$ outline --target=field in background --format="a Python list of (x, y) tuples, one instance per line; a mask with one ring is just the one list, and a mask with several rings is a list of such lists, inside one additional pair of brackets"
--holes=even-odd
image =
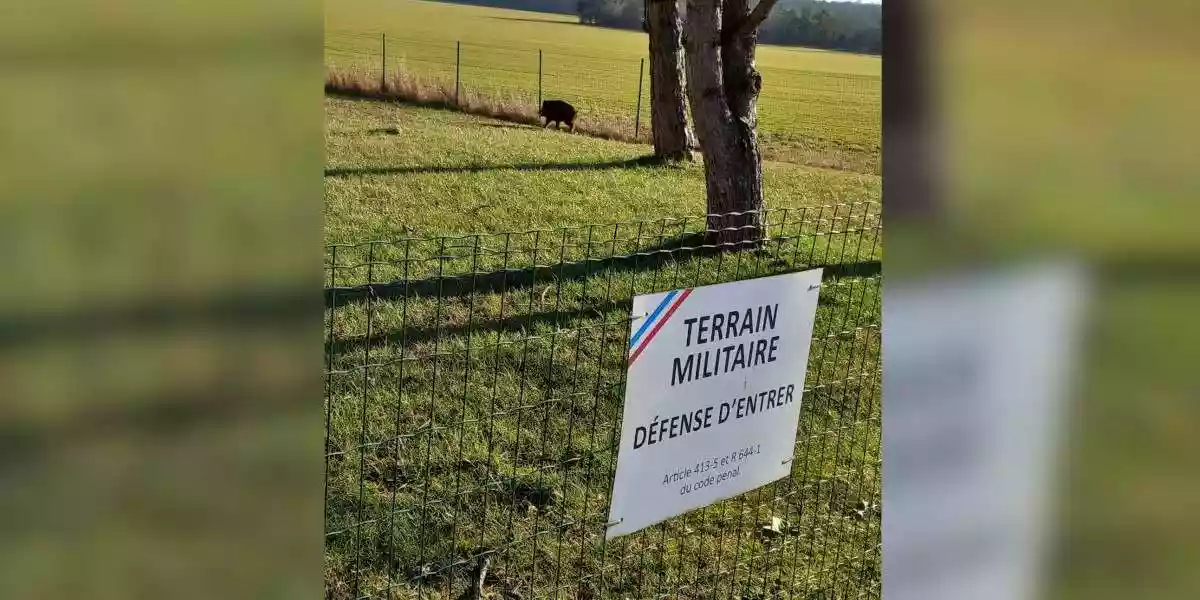
[[(646, 36), (640, 32), (582, 26), (569, 16), (409, 0), (344, 0), (326, 5), (325, 62), (328, 68), (364, 70), (378, 75), (383, 67), (383, 35), (387, 36), (387, 71), (405, 71), (433, 81), (454, 85), (456, 61), (462, 65), (459, 74), (461, 89), (534, 105), (538, 95), (538, 49), (542, 50), (542, 97), (563, 98), (580, 107), (583, 119), (603, 119), (633, 133), (638, 102), (640, 60), (646, 56)], [(764, 84), (759, 110), (764, 155), (773, 159), (873, 173), (878, 173), (881, 142), (881, 61), (880, 57), (798, 48), (761, 46), (757, 57)], [(648, 72), (643, 78), (641, 132), (648, 131)], [(461, 57), (457, 53), (456, 40), (461, 42)]]
[[(770, 598), (776, 589), (802, 597), (869, 597), (878, 593), (880, 516), (872, 507), (880, 499), (879, 294), (879, 176), (773, 162), (764, 165), (772, 241), (759, 250), (712, 254), (687, 250), (701, 239), (704, 183), (701, 165), (655, 166), (644, 162), (645, 147), (438, 110), (374, 101), (326, 98), (326, 243), (326, 266), (327, 304), (326, 598), (457, 598), (480, 555), (492, 556), (488, 593), (517, 592), (525, 598), (641, 598), (670, 589), (676, 598)], [(809, 265), (831, 265), (818, 312), (793, 477), (606, 544), (603, 535), (622, 398), (622, 364), (630, 295), (796, 270)], [(402, 282), (362, 294), (364, 282)], [(778, 533), (761, 533), (776, 517), (782, 520)]]
[[(701, 214), (704, 210), (704, 177), (702, 164), (661, 167), (641, 166), (646, 147), (499, 121), (449, 111), (421, 109), (393, 103), (331, 98), (325, 100), (326, 142), (325, 243), (341, 243), (415, 235), (478, 233)], [(881, 184), (879, 176), (768, 161), (764, 165), (764, 185), (767, 205), (774, 209), (881, 201)]]

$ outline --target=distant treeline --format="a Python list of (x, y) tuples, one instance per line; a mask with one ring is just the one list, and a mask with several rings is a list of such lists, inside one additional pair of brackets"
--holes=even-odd
[[(760, 30), (759, 42), (773, 44), (802, 46), (877, 54), (882, 52), (881, 4), (810, 0), (780, 0)], [(578, 15), (580, 23), (617, 28), (642, 30), (645, 0), (443, 0), (456, 3), (507, 8), (531, 11)]]
[(762, 43), (805, 46), (875, 54), (882, 54), (881, 5), (850, 2), (825, 2), (810, 0), (781, 0), (764, 23), (759, 38)]

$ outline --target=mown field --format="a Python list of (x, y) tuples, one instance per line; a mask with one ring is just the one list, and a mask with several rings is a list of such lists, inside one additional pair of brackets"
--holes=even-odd
[[(326, 243), (327, 406), (326, 585), (328, 598), (457, 598), (483, 556), (491, 559), (485, 590), (494, 597), (556, 598), (766, 598), (776, 590), (799, 597), (846, 597), (879, 591), (879, 441), (879, 177), (779, 162), (765, 165), (772, 240), (758, 249), (718, 253), (695, 248), (702, 244), (703, 172), (698, 165), (657, 167), (643, 160), (647, 147), (392, 103), (326, 98)], [(827, 265), (807, 378), (793, 477), (608, 543), (603, 540), (623, 393), (623, 364), (630, 298), (636, 294), (797, 270), (812, 265)], [(778, 531), (762, 531), (778, 517)]]
[[(456, 61), (461, 63), (460, 84), (464, 92), (480, 93), (534, 105), (538, 94), (538, 50), (542, 50), (542, 97), (567, 99), (581, 109), (583, 119), (605, 119), (633, 133), (638, 101), (640, 59), (646, 56), (646, 38), (644, 33), (580, 25), (570, 16), (410, 0), (344, 0), (326, 5), (325, 61), (328, 68), (364, 70), (378, 74), (383, 67), (383, 38), (386, 34), (388, 73), (407, 72), (453, 87)], [(881, 59), (877, 57), (799, 48), (762, 46), (757, 59), (765, 83), (758, 111), (765, 155), (781, 160), (878, 173), (881, 142)], [(643, 74), (642, 133), (648, 131), (647, 97), (649, 74)], [(455, 43), (461, 41), (461, 56)]]

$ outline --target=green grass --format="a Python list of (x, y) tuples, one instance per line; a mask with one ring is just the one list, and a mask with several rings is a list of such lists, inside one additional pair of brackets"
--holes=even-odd
[[(482, 118), (449, 111), (419, 109), (391, 103), (329, 98), (325, 100), (327, 165), (325, 217), (326, 243), (334, 243), (393, 238), (401, 234), (415, 235), (492, 232), (704, 214), (704, 171), (699, 163), (675, 167), (638, 166), (635, 161), (651, 152), (649, 146), (604, 140)], [(764, 183), (767, 206), (773, 209), (880, 201), (881, 185), (879, 176), (769, 161), (764, 164)], [(398, 136), (382, 131), (390, 127), (400, 128)]]
[[(327, 313), (327, 407), (329, 417), (326, 576), (328, 597), (456, 598), (476, 557), (494, 551), (488, 591), (518, 590), (525, 598), (763, 597), (777, 584), (801, 597), (839, 597), (879, 586), (879, 514), (856, 517), (855, 504), (879, 499), (879, 296), (878, 177), (784, 163), (765, 165), (772, 241), (757, 250), (717, 253), (680, 249), (699, 242), (703, 209), (703, 173), (699, 166), (665, 167), (640, 163), (649, 148), (441, 111), (379, 102), (327, 98), (326, 240), (343, 244), (327, 250), (327, 283), (340, 287)], [(828, 279), (819, 304), (793, 477), (606, 544), (603, 538), (622, 399), (622, 360), (631, 295), (783, 272), (816, 264), (843, 265), (842, 276)], [(786, 519), (785, 535), (766, 538), (757, 532), (774, 517)], [(351, 287), (368, 282), (399, 282), (366, 295)]]
[[(647, 55), (645, 33), (580, 25), (568, 16), (410, 0), (344, 0), (326, 5), (325, 65), (339, 69), (365, 69), (377, 74), (382, 67), (381, 33), (388, 36), (388, 72), (402, 71), (454, 85), (457, 40), (462, 42), (461, 89), (533, 105), (537, 100), (538, 49), (543, 51), (543, 97), (567, 99), (580, 108), (582, 120), (603, 120), (633, 132), (637, 107), (640, 59)], [(801, 48), (761, 46), (757, 61), (765, 82), (758, 112), (765, 155), (804, 164), (831, 165), (863, 172), (878, 172), (881, 143), (881, 61), (879, 57)], [(642, 131), (648, 126), (648, 72), (643, 77)]]

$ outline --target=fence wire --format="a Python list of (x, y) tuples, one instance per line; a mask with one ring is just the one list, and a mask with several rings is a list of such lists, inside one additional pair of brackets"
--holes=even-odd
[[(472, 235), (416, 237), (327, 246), (325, 259), (326, 379), (326, 597), (332, 599), (393, 598), (506, 598), (816, 598), (880, 597), (880, 214), (876, 202), (766, 211), (767, 235), (762, 241), (715, 245), (704, 216)], [(609, 542), (604, 537), (622, 409), (630, 301), (635, 295), (810, 269), (824, 268), (791, 477)]]

